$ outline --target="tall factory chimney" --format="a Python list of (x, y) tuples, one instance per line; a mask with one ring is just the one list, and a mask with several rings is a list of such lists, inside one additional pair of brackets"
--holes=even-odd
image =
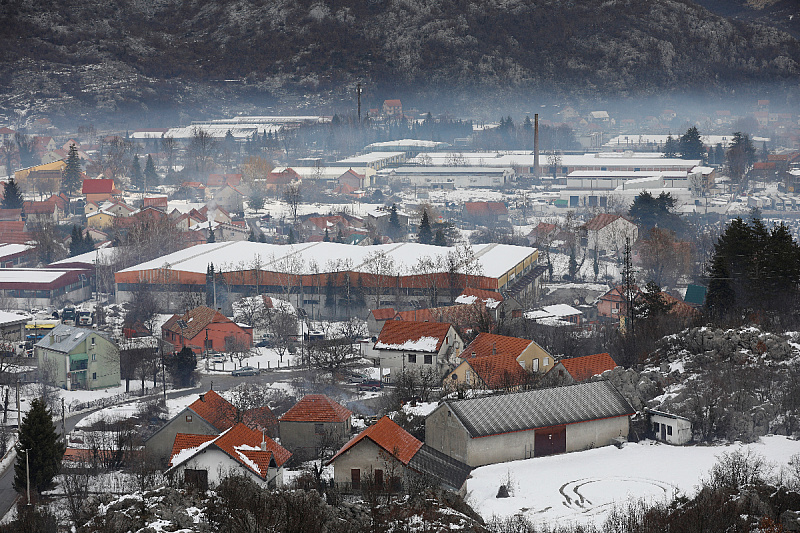
[(539, 132), (538, 113), (536, 113), (534, 120), (534, 176), (539, 176), (539, 138)]

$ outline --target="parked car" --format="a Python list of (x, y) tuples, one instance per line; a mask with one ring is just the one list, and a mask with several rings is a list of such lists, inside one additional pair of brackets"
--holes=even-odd
[(383, 383), (379, 380), (365, 380), (359, 384), (358, 389), (360, 391), (368, 391), (377, 392), (383, 388)]
[(242, 376), (254, 376), (259, 375), (260, 371), (256, 368), (251, 366), (245, 366), (240, 368), (236, 369), (231, 372), (231, 375), (235, 377)]
[(350, 383), (362, 383), (369, 380), (368, 376), (364, 374), (358, 372), (352, 371), (345, 371), (344, 374), (347, 378)]
[(208, 358), (208, 362), (212, 364), (219, 364), (227, 362), (227, 358), (224, 356), (220, 355), (216, 355)]

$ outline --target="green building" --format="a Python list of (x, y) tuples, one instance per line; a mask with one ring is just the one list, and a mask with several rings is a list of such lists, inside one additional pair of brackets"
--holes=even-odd
[(42, 380), (68, 390), (94, 390), (117, 386), (120, 384), (120, 358), (118, 346), (106, 335), (95, 330), (64, 325), (59, 325), (39, 341), (35, 346), (35, 352), (38, 362)]

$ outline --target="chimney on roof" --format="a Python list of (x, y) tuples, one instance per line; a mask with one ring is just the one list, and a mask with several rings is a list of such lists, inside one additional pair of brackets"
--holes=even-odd
[(264, 430), (262, 428), (262, 436), (261, 449), (262, 451), (266, 451), (266, 446)]
[(497, 351), (496, 347), (496, 343), (493, 343), (492, 346), (492, 355), (496, 355)]
[(536, 112), (534, 122), (534, 175), (538, 177), (539, 175), (539, 131), (538, 114)]
[(204, 396), (205, 398), (205, 394), (201, 394), (199, 395), (200, 401), (204, 402), (205, 401)]

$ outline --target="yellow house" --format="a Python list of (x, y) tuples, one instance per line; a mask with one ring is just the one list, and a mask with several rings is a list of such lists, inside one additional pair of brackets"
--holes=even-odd
[(481, 333), (463, 352), (463, 361), (445, 378), (447, 387), (451, 389), (462, 387), (485, 389), (515, 389), (526, 382), (535, 373), (545, 373), (554, 366), (553, 357), (536, 343), (530, 340), (486, 333)]
[(104, 229), (109, 227), (113, 224), (115, 217), (109, 213), (104, 211), (97, 211), (87, 216), (87, 226), (96, 228), (100, 229)]

